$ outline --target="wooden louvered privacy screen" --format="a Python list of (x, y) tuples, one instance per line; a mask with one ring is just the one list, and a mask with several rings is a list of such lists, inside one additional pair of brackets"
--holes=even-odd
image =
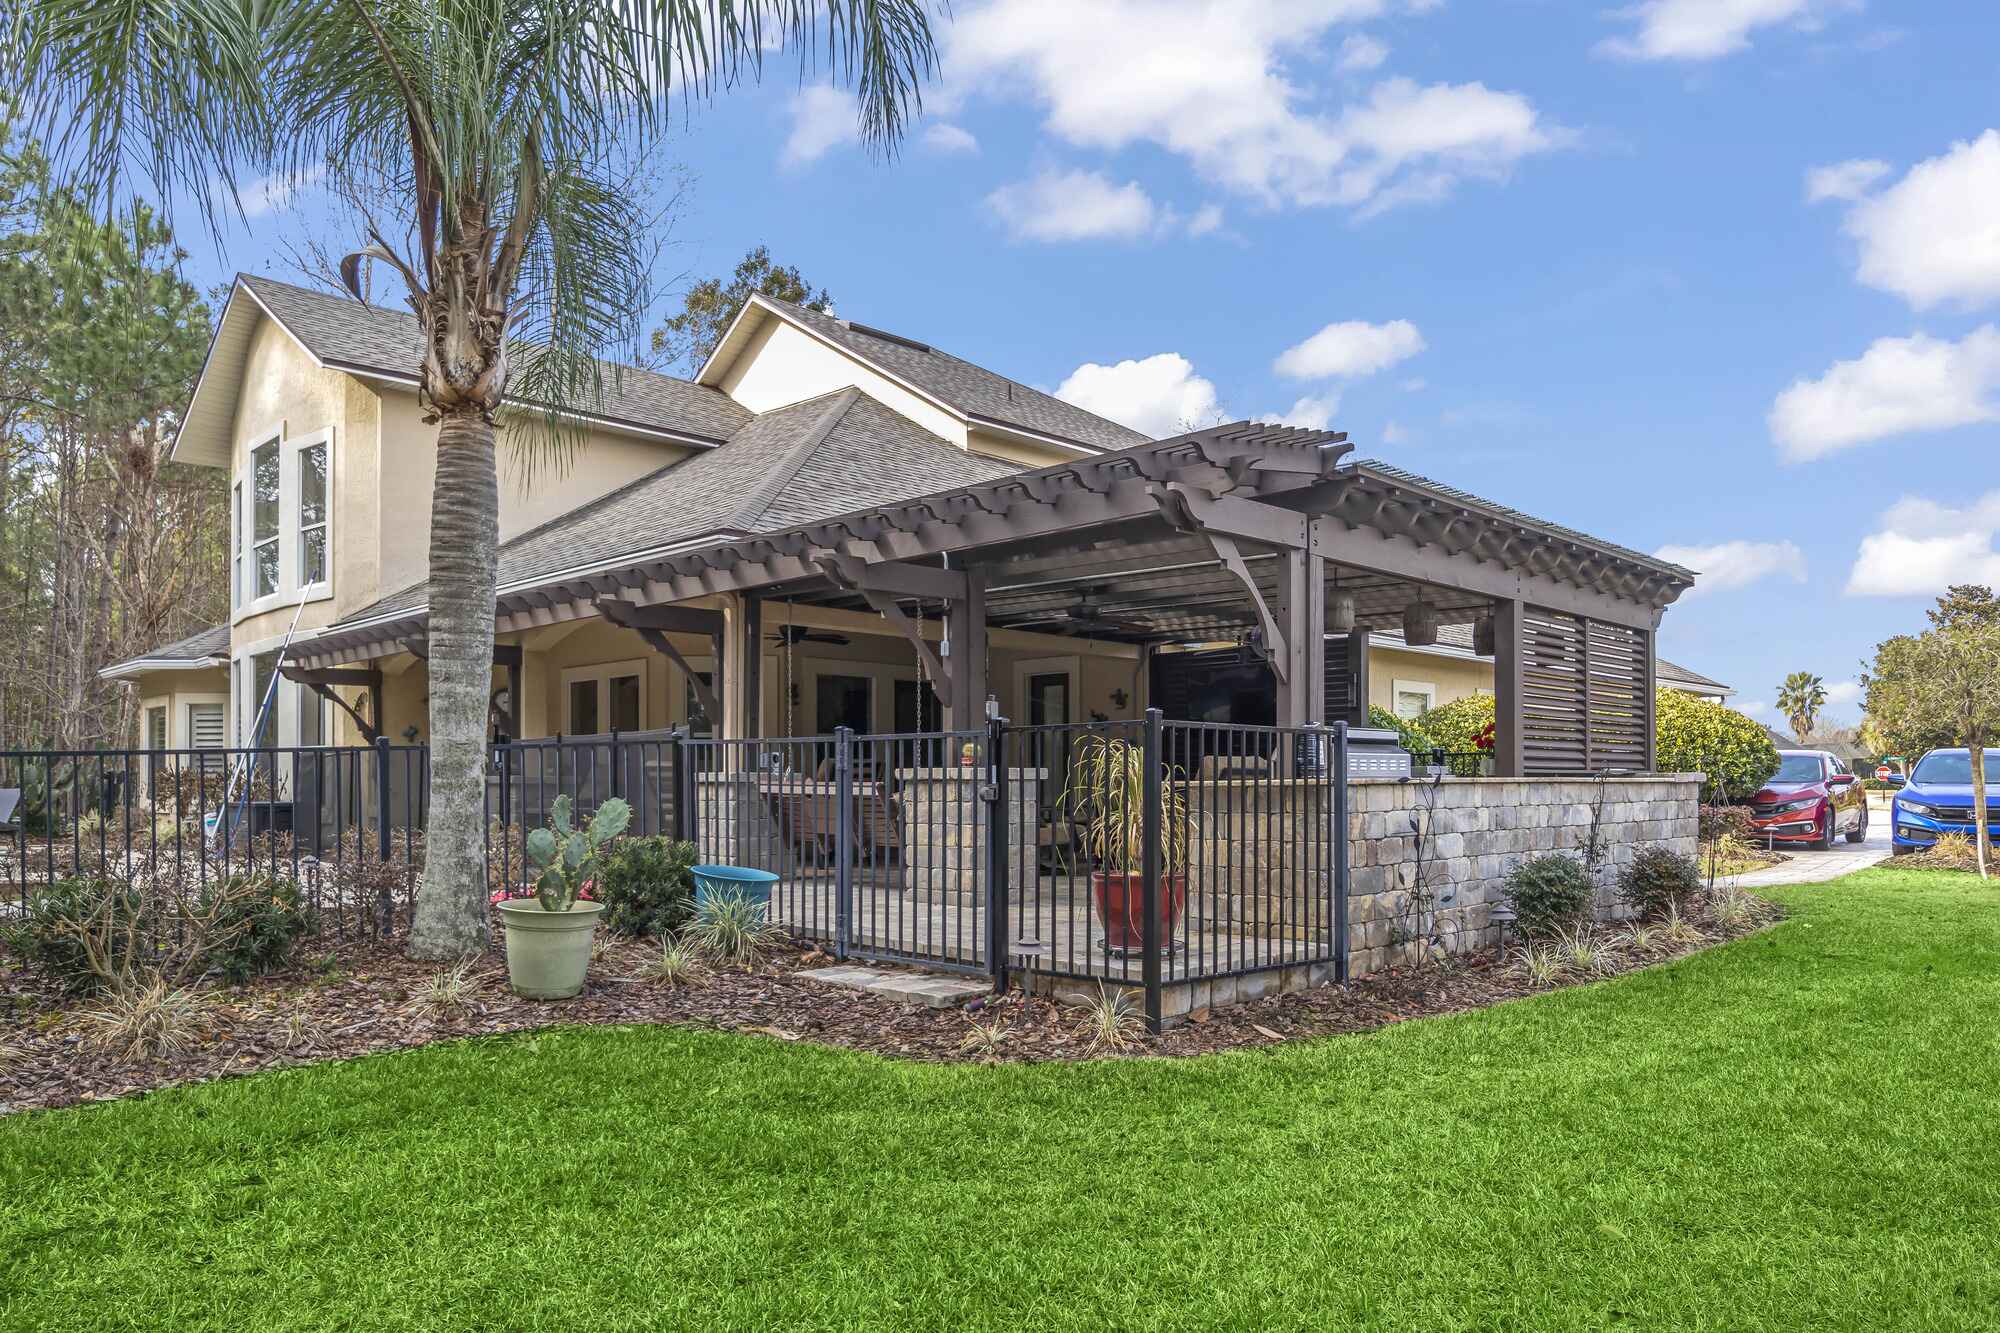
[(1526, 775), (1576, 774), (1613, 769), (1646, 770), (1649, 766), (1646, 730), (1649, 725), (1649, 634), (1639, 630), (1528, 606), (1523, 613), (1521, 647), (1523, 762)]

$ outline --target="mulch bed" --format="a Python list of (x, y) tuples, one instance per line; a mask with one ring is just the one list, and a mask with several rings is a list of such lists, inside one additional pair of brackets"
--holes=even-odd
[[(398, 941), (309, 949), (294, 967), (246, 986), (208, 991), (207, 1029), (194, 1049), (176, 1058), (124, 1062), (89, 1047), (70, 1005), (46, 991), (9, 959), (0, 958), (0, 1113), (65, 1106), (282, 1067), (561, 1024), (666, 1024), (754, 1033), (785, 1042), (809, 1042), (925, 1062), (1074, 1060), (1109, 1055), (1182, 1057), (1376, 1029), (1407, 1020), (1474, 1010), (1552, 988), (1533, 983), (1516, 956), (1469, 955), (1193, 1015), (1189, 1022), (1158, 1037), (1139, 1035), (1123, 1052), (1104, 1052), (1078, 1031), (1080, 1010), (1016, 993), (976, 1001), (964, 1011), (907, 1007), (890, 999), (802, 978), (799, 971), (831, 962), (825, 954), (788, 946), (754, 971), (710, 969), (699, 984), (668, 986), (641, 979), (641, 969), (658, 951), (651, 943), (615, 940), (603, 944), (584, 994), (568, 1002), (534, 1002), (511, 994), (498, 950), (475, 962), (463, 1009), (432, 1013), (421, 998), (440, 968), (404, 958)], [(1676, 947), (1659, 940), (1645, 950), (1621, 947), (1602, 971), (1556, 982), (1565, 986), (1654, 965), (1765, 927), (1781, 915), (1775, 906), (1753, 898), (1750, 917), (1730, 929), (1703, 921), (1695, 939)], [(973, 1024), (1006, 1026), (998, 1043), (968, 1050)]]

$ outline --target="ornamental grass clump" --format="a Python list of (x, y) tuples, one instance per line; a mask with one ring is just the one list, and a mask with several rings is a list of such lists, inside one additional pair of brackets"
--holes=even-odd
[(207, 1006), (196, 992), (175, 985), (157, 973), (104, 991), (97, 1005), (80, 1013), (77, 1020), (83, 1031), (84, 1046), (106, 1052), (121, 1061), (167, 1058), (194, 1049), (206, 1026)]
[(1588, 870), (1578, 859), (1557, 852), (1528, 858), (1508, 874), (1506, 892), (1521, 931), (1530, 938), (1548, 939), (1589, 920), (1593, 887)]
[(700, 956), (691, 943), (672, 936), (662, 938), (660, 951), (640, 968), (640, 977), (667, 988), (697, 985), (703, 980)]
[(766, 903), (745, 893), (725, 892), (706, 895), (698, 906), (687, 936), (701, 953), (718, 963), (740, 967), (747, 971), (784, 939), (784, 930), (768, 919)]
[(1078, 1035), (1087, 1041), (1090, 1053), (1121, 1052), (1136, 1046), (1144, 1035), (1143, 1019), (1133, 992), (1124, 988), (1109, 988), (1100, 983), (1097, 996), (1086, 1004), (1076, 1030)]

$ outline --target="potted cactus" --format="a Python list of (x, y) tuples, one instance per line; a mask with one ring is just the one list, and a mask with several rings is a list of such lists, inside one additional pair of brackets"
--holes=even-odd
[(604, 906), (588, 898), (587, 887), (595, 875), (600, 852), (629, 826), (631, 806), (619, 797), (605, 801), (582, 828), (573, 825), (571, 797), (563, 794), (551, 806), (548, 827), (531, 831), (524, 842), (527, 858), (536, 875), (532, 895), (497, 902), (505, 927), (509, 981), (516, 993), (535, 999), (566, 999), (581, 991), (591, 957), (594, 929)]

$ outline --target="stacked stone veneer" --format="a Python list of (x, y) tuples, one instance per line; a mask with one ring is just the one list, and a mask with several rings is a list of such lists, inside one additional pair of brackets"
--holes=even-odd
[(1692, 856), (1697, 842), (1699, 774), (1607, 779), (1443, 779), (1433, 790), (1424, 782), (1359, 782), (1351, 790), (1350, 825), (1352, 834), (1349, 912), (1350, 973), (1359, 977), (1413, 959), (1417, 938), (1434, 933), (1416, 919), (1418, 862), (1432, 902), (1435, 931), (1452, 951), (1493, 947), (1498, 940), (1491, 909), (1505, 898), (1505, 877), (1523, 859), (1558, 850), (1582, 855), (1589, 843), (1595, 810), (1601, 851), (1596, 912), (1604, 920), (1626, 915), (1615, 894), (1615, 877), (1640, 849), (1660, 845)]
[[(987, 771), (984, 765), (895, 770), (895, 788), (905, 889), (929, 901), (970, 907), (984, 881), (991, 807), (981, 794)], [(1009, 768), (1007, 785), (1010, 888), (1021, 890), (1032, 884), (1036, 869), (1037, 810), (1044, 768)]]

